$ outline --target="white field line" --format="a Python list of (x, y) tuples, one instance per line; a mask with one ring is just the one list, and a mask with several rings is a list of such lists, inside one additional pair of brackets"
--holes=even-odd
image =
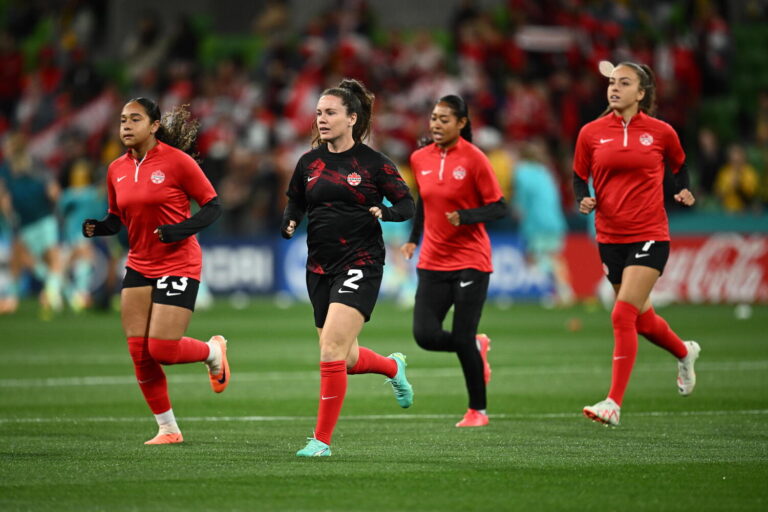
[[(91, 386), (124, 385), (136, 385), (135, 377), (130, 374), (120, 376), (95, 376), (73, 377), (15, 379), (0, 379), (0, 388), (86, 387)], [(578, 374), (601, 374), (610, 372), (610, 366), (543, 366), (521, 367), (494, 367), (494, 377), (507, 376), (512, 378), (522, 376), (543, 376)], [(276, 372), (235, 372), (237, 382), (283, 381), (290, 380), (316, 380), (319, 372), (312, 371)], [(768, 371), (768, 360), (754, 360), (748, 361), (715, 362), (709, 363), (703, 362), (696, 365), (698, 372), (725, 372)], [(419, 378), (438, 378), (459, 376), (461, 370), (457, 367), (408, 369), (408, 375)], [(676, 365), (672, 361), (668, 364), (637, 365), (633, 372), (644, 373), (667, 373), (676, 371)], [(186, 375), (168, 375), (168, 381), (174, 383), (190, 383), (199, 382), (201, 377), (197, 375), (184, 374)]]
[[(0, 418), (0, 425), (6, 424), (99, 423), (131, 423), (148, 421), (142, 417), (52, 417), (48, 418)], [(632, 412), (633, 416), (660, 417), (665, 416), (763, 416), (768, 414), (768, 409), (750, 409), (748, 410), (715, 410), (693, 411), (644, 411)], [(179, 418), (183, 422), (248, 422), (311, 421), (315, 420), (315, 416), (223, 416), (219, 417), (197, 417)], [(353, 415), (343, 416), (343, 420), (369, 421), (390, 420), (412, 420), (455, 419), (457, 414), (387, 414), (385, 415)], [(582, 415), (577, 412), (563, 412), (559, 413), (512, 413), (488, 414), (491, 419), (525, 420), (530, 419), (557, 419), (578, 418)]]

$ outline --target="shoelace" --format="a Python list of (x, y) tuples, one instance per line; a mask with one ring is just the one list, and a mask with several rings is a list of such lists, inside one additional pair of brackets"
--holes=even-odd
[(384, 383), (391, 383), (395, 393), (398, 398), (402, 398), (407, 394), (407, 390), (403, 387), (401, 387), (399, 382), (394, 378), (387, 378)]

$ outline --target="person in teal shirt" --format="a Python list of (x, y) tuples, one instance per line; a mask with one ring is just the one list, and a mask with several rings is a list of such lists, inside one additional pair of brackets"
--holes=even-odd
[(101, 192), (101, 188), (94, 185), (95, 168), (93, 162), (86, 156), (84, 140), (74, 136), (69, 146), (73, 149), (72, 157), (65, 164), (61, 171), (60, 180), (62, 191), (58, 205), (62, 220), (62, 239), (67, 255), (68, 280), (65, 292), (66, 297), (73, 311), (78, 312), (91, 305), (91, 280), (94, 257), (93, 239), (82, 237), (82, 219), (100, 217), (107, 208), (106, 199)]
[(516, 164), (513, 179), (513, 204), (517, 212), (520, 224), (520, 234), (524, 244), (527, 258), (539, 272), (553, 276), (555, 289), (553, 295), (544, 299), (544, 305), (570, 305), (575, 299), (569, 280), (567, 267), (561, 253), (564, 247), (564, 240), (567, 229), (565, 218), (562, 208), (560, 193), (552, 171), (545, 165), (547, 158), (546, 149), (543, 142), (533, 141), (525, 144), (521, 152), (521, 160)]
[(14, 233), (10, 260), (11, 280), (10, 288), (3, 293), (2, 310), (7, 313), (14, 312), (18, 305), (19, 290), (22, 273), (29, 268), (43, 284), (43, 292), (40, 297), (44, 315), (58, 311), (62, 308), (62, 280), (63, 268), (59, 246), (59, 231), (54, 209), (59, 192), (59, 187), (40, 166), (35, 163), (27, 151), (26, 137), (20, 133), (12, 133), (6, 139), (3, 152), (5, 159), (0, 165), (0, 210), (12, 227)]

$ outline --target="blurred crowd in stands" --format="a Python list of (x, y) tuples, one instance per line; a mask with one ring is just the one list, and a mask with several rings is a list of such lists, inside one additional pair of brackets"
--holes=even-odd
[[(536, 152), (560, 183), (563, 211), (575, 218), (570, 176), (573, 144), (581, 126), (604, 111), (606, 82), (596, 70), (600, 60), (645, 62), (653, 67), (658, 79), (659, 116), (676, 128), (686, 149), (699, 208), (731, 212), (761, 212), (768, 204), (768, 90), (757, 91), (754, 98), (745, 98), (729, 132), (701, 117), (699, 109), (711, 99), (731, 96), (735, 46), (727, 2), (711, 0), (625, 1), (591, 0), (506, 0), (487, 10), (468, 0), (455, 7), (449, 26), (412, 31), (378, 25), (376, 9), (363, 0), (336, 1), (298, 30), (292, 26), (291, 1), (270, 0), (252, 23), (252, 33), (241, 36), (242, 44), (223, 45), (226, 35), (212, 33), (203, 16), (183, 15), (168, 19), (148, 11), (139, 17), (116, 56), (104, 56), (108, 10), (100, 0), (3, 2), (0, 12), (0, 139), (23, 138), (38, 170), (44, 169), (64, 189), (89, 183), (101, 188), (107, 164), (123, 151), (117, 136), (119, 109), (128, 98), (144, 96), (159, 100), (163, 111), (187, 102), (202, 125), (197, 148), (202, 166), (218, 191), (226, 214), (213, 230), (220, 235), (253, 236), (276, 233), (287, 181), (300, 154), (309, 149), (309, 134), (319, 93), (344, 77), (360, 78), (377, 95), (373, 146), (388, 154), (408, 177), (408, 157), (426, 131), (428, 115), (436, 98), (457, 91), (468, 100), (477, 143), (489, 154), (508, 197), (512, 197), (513, 172), (526, 143), (543, 144), (547, 151)], [(766, 2), (740, 2), (741, 23), (766, 26)], [(1, 165), (9, 165), (6, 143)]]

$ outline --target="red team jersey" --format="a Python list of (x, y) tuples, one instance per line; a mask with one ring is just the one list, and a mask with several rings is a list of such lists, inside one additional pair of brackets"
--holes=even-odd
[(495, 174), (489, 160), (483, 152), (471, 143), (460, 137), (457, 144), (445, 151), (433, 143), (416, 151), (411, 155), (410, 164), (416, 179), (424, 210), (424, 234), (417, 267), (424, 270), (450, 271), (471, 268), (485, 272), (492, 272), (491, 245), (484, 223), (453, 226), (446, 219), (445, 212), (476, 208), (499, 201), (503, 196)]
[(573, 167), (577, 175), (586, 181), (591, 174), (596, 196), (596, 219), (597, 241), (601, 243), (631, 243), (645, 241), (669, 241), (668, 220), (664, 206), (663, 187), (665, 165), (669, 166), (673, 173), (677, 173), (685, 160), (685, 155), (677, 135), (673, 128), (664, 122), (639, 111), (625, 126), (623, 118), (612, 113), (586, 124), (580, 131), (576, 144)]
[(154, 232), (159, 225), (180, 223), (190, 217), (190, 196), (201, 206), (218, 196), (211, 184), (193, 158), (182, 151), (158, 141), (157, 145), (149, 151), (141, 161), (135, 160), (130, 151), (110, 164), (107, 175), (109, 213), (116, 214), (127, 228), (129, 241), (127, 266), (148, 278), (156, 278), (167, 275), (190, 277), (199, 280), (202, 266), (202, 252), (196, 237), (192, 236), (178, 242), (162, 243)]

